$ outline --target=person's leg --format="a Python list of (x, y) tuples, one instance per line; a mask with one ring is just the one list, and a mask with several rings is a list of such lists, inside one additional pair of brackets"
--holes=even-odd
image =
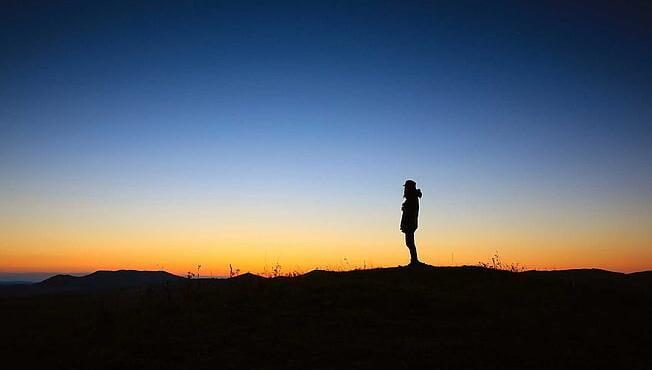
[(413, 264), (418, 263), (418, 261), (416, 247), (414, 239), (414, 232), (406, 232), (405, 235), (406, 246), (407, 246), (410, 252), (411, 262), (409, 263)]

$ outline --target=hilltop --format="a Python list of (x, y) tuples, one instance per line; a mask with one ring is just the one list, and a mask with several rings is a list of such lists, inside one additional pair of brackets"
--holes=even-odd
[[(227, 279), (182, 279), (175, 277), (161, 283), (91, 293), (86, 290), (65, 293), (0, 298), (0, 323), (3, 328), (0, 344), (9, 359), (20, 360), (24, 366), (46, 365), (50, 368), (257, 368), (364, 369), (371, 368), (497, 368), (649, 368), (652, 364), (647, 352), (652, 344), (652, 273), (622, 274), (599, 270), (577, 270), (517, 273), (474, 267), (424, 267), (417, 268), (393, 268), (336, 272), (316, 270), (298, 277), (265, 278), (250, 274)], [(78, 278), (60, 277), (46, 281), (41, 285), (77, 284)], [(101, 282), (107, 277), (129, 275), (103, 272), (89, 275)]]

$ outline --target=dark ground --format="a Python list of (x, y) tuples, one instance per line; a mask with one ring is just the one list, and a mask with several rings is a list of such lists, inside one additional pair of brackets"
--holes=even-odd
[(168, 282), (158, 287), (0, 297), (0, 352), (3, 364), (34, 368), (194, 369), (274, 369), (278, 368), (329, 369), (385, 368), (392, 369), (432, 368), (437, 369), (500, 369), (581, 368), (652, 369), (652, 273), (618, 274), (597, 270), (583, 270), (543, 273), (516, 273), (472, 267), (444, 268), (425, 267), (417, 269), (397, 268), (344, 272), (315, 271), (299, 277), (266, 279), (248, 274), (228, 280), (185, 280)]

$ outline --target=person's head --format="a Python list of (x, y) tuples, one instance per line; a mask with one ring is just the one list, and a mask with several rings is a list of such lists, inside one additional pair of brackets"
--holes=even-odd
[(420, 190), (416, 188), (416, 182), (412, 180), (407, 180), (404, 185), (404, 197), (407, 198), (411, 196), (416, 196), (420, 198), (421, 196), (421, 192)]

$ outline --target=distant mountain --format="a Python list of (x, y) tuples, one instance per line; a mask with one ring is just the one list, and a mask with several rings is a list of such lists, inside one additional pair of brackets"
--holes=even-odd
[(120, 270), (116, 271), (97, 271), (85, 276), (78, 277), (70, 275), (56, 275), (41, 282), (36, 285), (42, 288), (55, 288), (67, 290), (100, 290), (124, 288), (129, 288), (152, 285), (159, 285), (168, 282), (182, 280), (183, 278), (164, 271), (148, 271), (126, 270)]
[[(65, 272), (60, 271), (58, 272), (51, 272), (36, 271), (32, 272), (0, 272), (0, 285), (4, 282), (16, 282), (35, 283), (40, 282), (48, 278)], [(71, 275), (79, 276), (86, 275), (91, 272), (78, 272)]]
[(586, 282), (590, 281), (619, 279), (627, 276), (627, 274), (599, 269), (571, 269), (567, 270), (539, 271), (535, 270), (523, 272), (523, 274), (530, 276), (549, 278), (555, 278), (567, 280), (580, 281)]
[(51, 277), (38, 283), (16, 284), (4, 284), (0, 285), (0, 296), (7, 296), (80, 292), (88, 292), (103, 291), (117, 289), (125, 289), (159, 285), (169, 282), (181, 281), (183, 278), (164, 271), (151, 271), (119, 270), (117, 271), (97, 271), (88, 275), (77, 277), (79, 276), (66, 275), (62, 274)]
[(628, 274), (628, 277), (636, 281), (652, 284), (652, 270), (648, 271), (644, 271)]

